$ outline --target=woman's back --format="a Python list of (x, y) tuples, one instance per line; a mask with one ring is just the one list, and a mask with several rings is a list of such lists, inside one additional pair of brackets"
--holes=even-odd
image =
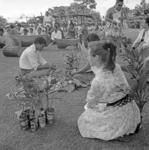
[[(116, 101), (124, 97), (127, 95), (130, 89), (130, 88), (124, 74), (121, 69), (119, 65), (117, 63), (116, 66), (113, 72), (109, 71), (104, 71), (104, 69), (96, 69), (94, 68), (93, 70), (95, 74), (95, 77), (92, 82), (91, 87), (91, 88), (88, 93), (87, 97), (87, 101), (88, 101), (88, 97), (93, 97), (93, 102), (95, 97), (96, 100), (97, 98), (96, 102), (101, 103), (111, 103)], [(89, 98), (90, 100), (91, 102), (91, 99)]]

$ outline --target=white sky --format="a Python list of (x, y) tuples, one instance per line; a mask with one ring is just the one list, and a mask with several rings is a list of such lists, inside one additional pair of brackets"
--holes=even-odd
[[(51, 8), (55, 6), (66, 6), (71, 5), (69, 4), (73, 2), (73, 0), (0, 0), (0, 16), (3, 16), (8, 19), (8, 18), (12, 20), (18, 17), (23, 14), (30, 16), (39, 15), (41, 11), (44, 15), (44, 12), (49, 8)], [(102, 16), (104, 15), (108, 8), (114, 5), (116, 0), (96, 0), (97, 4), (97, 11), (99, 11)], [(141, 0), (124, 0), (125, 5), (129, 7), (130, 8), (134, 8), (135, 5), (140, 3)], [(145, 0), (148, 1), (149, 1), (149, 0)]]

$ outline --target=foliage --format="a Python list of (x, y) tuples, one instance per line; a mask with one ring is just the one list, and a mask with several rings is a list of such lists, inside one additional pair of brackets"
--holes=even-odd
[(77, 55), (77, 54), (73, 52), (70, 52), (66, 54), (65, 59), (65, 64), (66, 68), (64, 69), (66, 69), (65, 74), (66, 74), (66, 78), (71, 79), (72, 77), (72, 73), (75, 69), (75, 71), (78, 70), (79, 66), (80, 59)]
[(126, 71), (131, 75), (131, 79), (136, 82), (136, 83), (135, 87), (133, 87), (131, 92), (130, 95), (132, 98), (132, 99), (136, 100), (136, 102), (138, 105), (140, 109), (140, 112), (142, 112), (144, 106), (147, 102), (149, 98), (149, 92), (148, 94), (149, 87), (147, 82), (149, 75), (149, 70), (146, 69), (148, 68), (144, 68), (144, 61), (141, 56), (139, 52), (135, 49), (131, 50), (130, 45), (126, 46), (125, 44), (125, 54), (123, 55), (124, 61), (126, 61), (128, 64), (125, 71)]
[(95, 0), (74, 0), (74, 2), (76, 2), (80, 4), (80, 6), (83, 6), (87, 8), (94, 9), (96, 8), (97, 2), (96, 4)]

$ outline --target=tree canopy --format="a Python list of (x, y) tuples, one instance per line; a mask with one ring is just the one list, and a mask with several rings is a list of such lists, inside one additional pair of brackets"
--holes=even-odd
[(77, 3), (81, 5), (79, 6), (83, 6), (91, 9), (95, 9), (97, 4), (95, 1), (96, 0), (75, 0), (73, 1)]

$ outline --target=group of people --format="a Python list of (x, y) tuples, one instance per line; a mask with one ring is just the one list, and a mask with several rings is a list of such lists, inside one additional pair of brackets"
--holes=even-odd
[[(87, 52), (87, 56), (90, 67), (93, 72), (95, 76), (91, 83), (91, 87), (87, 94), (86, 100), (86, 104), (84, 107), (85, 111), (81, 115), (78, 120), (78, 127), (80, 132), (83, 137), (92, 138), (96, 138), (106, 140), (110, 140), (115, 139), (122, 136), (127, 135), (134, 133), (137, 129), (140, 123), (140, 112), (138, 107), (134, 100), (130, 99), (128, 95), (131, 89), (123, 72), (120, 66), (116, 61), (116, 46), (111, 42), (97, 40), (92, 34), (92, 37), (88, 43), (88, 46), (84, 48)], [(45, 41), (42, 37), (38, 37), (35, 41), (33, 45), (24, 50), (19, 60), (19, 65), (22, 75), (26, 75), (29, 77), (37, 77), (42, 70), (42, 75), (48, 75), (49, 69), (50, 71), (50, 66), (47, 62), (41, 55), (40, 53), (45, 45)]]
[[(109, 25), (107, 29), (113, 30), (110, 34), (106, 35), (107, 40), (103, 41), (98, 41), (98, 37), (92, 35), (94, 43), (88, 40), (88, 46), (82, 45), (81, 44), (81, 48), (86, 49), (87, 54), (88, 58), (88, 63), (84, 69), (78, 72), (84, 72), (86, 68), (88, 70), (90, 67), (95, 76), (91, 83), (91, 86), (87, 94), (86, 99), (86, 104), (84, 107), (84, 111), (81, 115), (78, 120), (78, 126), (80, 133), (83, 137), (90, 138), (94, 138), (101, 139), (106, 141), (115, 139), (136, 133), (140, 127), (141, 118), (140, 111), (134, 99), (130, 99), (129, 95), (132, 87), (129, 85), (127, 80), (121, 68), (116, 59), (116, 55), (120, 47), (114, 43), (113, 38), (120, 39), (122, 32), (122, 26), (126, 16), (123, 14), (123, 10), (122, 8), (123, 4), (123, 0), (116, 0), (115, 6), (109, 9), (107, 13), (106, 18), (108, 25)], [(144, 24), (144, 28), (140, 32), (137, 38), (132, 45), (132, 47), (130, 50), (138, 51), (143, 63), (144, 68), (148, 70), (149, 60), (149, 17), (146, 17)], [(118, 32), (120, 34), (115, 34)]]
[[(86, 103), (84, 107), (84, 112), (79, 116), (78, 121), (78, 128), (82, 136), (88, 138), (94, 138), (101, 139), (106, 141), (116, 139), (123, 136), (133, 134), (138, 130), (141, 121), (140, 112), (138, 107), (134, 99), (132, 99), (128, 96), (131, 90), (131, 88), (120, 66), (117, 62), (116, 58), (118, 46), (114, 44), (110, 37), (114, 35), (107, 35), (108, 40), (101, 40), (99, 36), (95, 33), (89, 34), (84, 26), (83, 34), (84, 33), (79, 44), (82, 52), (86, 58), (87, 62), (86, 66), (82, 68), (78, 71), (73, 73), (74, 76), (91, 70), (94, 75), (91, 85), (86, 97)], [(19, 59), (19, 65), (22, 75), (26, 75), (29, 77), (38, 77), (40, 71), (42, 73), (39, 75), (48, 75), (50, 69), (50, 65), (47, 62), (42, 56), (41, 53), (43, 49), (46, 45), (46, 40), (42, 37), (37, 37), (32, 45), (25, 49), (21, 55)], [(116, 0), (115, 6), (109, 9), (106, 16), (106, 19), (109, 25), (109, 28), (116, 32), (121, 33), (121, 26), (126, 16), (123, 13), (122, 7), (123, 5), (123, 0)], [(145, 29), (142, 30), (133, 45), (133, 50), (140, 45), (139, 51), (142, 52), (142, 50), (149, 50), (149, 17), (145, 21)], [(60, 31), (56, 25), (55, 30), (51, 35), (53, 42), (57, 38), (62, 38)], [(67, 35), (70, 37), (74, 37), (75, 32), (73, 28), (73, 24), (71, 24), (69, 29), (70, 33)], [(146, 57), (142, 59), (149, 60)], [(0, 29), (0, 33), (2, 32)]]

